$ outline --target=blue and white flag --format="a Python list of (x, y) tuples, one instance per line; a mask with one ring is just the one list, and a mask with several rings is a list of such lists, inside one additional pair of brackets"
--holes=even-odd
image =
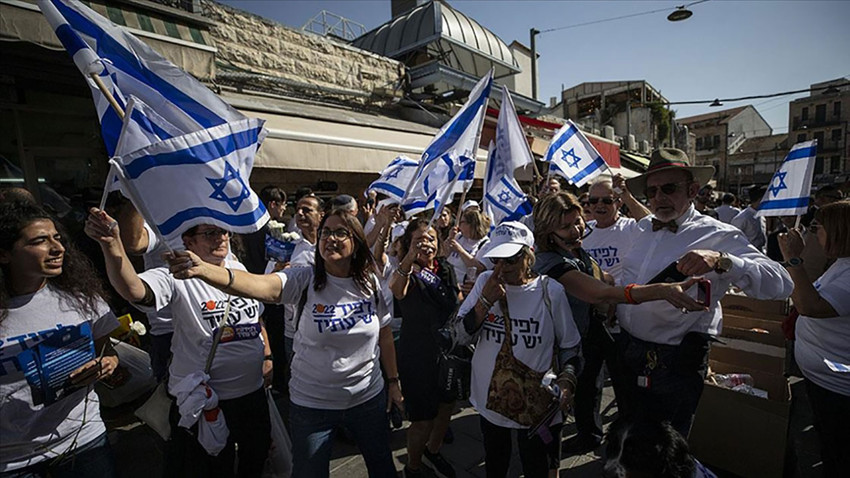
[(554, 136), (543, 160), (549, 163), (549, 172), (562, 176), (577, 187), (581, 187), (595, 177), (609, 168), (602, 157), (581, 131), (570, 119)]
[[(468, 174), (470, 169), (474, 172), (475, 158), (493, 81), (492, 70), (476, 84), (464, 105), (452, 119), (444, 125), (423, 153), (419, 168), (407, 187), (401, 204), (407, 218), (422, 211), (434, 208), (439, 204), (450, 203), (452, 195), (470, 185), (474, 174)], [(442, 187), (450, 184), (449, 189)]]
[(515, 170), (532, 163), (533, 159), (525, 134), (520, 124), (508, 89), (502, 85), (502, 104), (497, 123), (495, 144), (491, 142), (489, 150), (487, 166), (484, 181), (484, 192), (483, 203), (484, 211), (491, 219), (493, 227), (504, 221), (515, 221), (532, 212), (532, 205), (521, 189), (515, 178)]
[(248, 182), (256, 151), (266, 134), (261, 119), (244, 119), (160, 141), (142, 149), (110, 160), (122, 183), (122, 188), (148, 223), (155, 227), (168, 243), (178, 239), (187, 228), (202, 224), (214, 224), (234, 233), (249, 233), (259, 230), (269, 219), (268, 213)]
[(791, 149), (778, 170), (773, 176), (758, 209), (756, 216), (789, 216), (806, 214), (809, 204), (811, 186), (817, 151), (817, 140), (796, 143)]
[(399, 204), (404, 196), (405, 189), (412, 179), (417, 170), (419, 164), (418, 160), (411, 159), (402, 155), (391, 161), (388, 165), (381, 173), (379, 178), (371, 183), (365, 192), (372, 191), (387, 195)]
[(38, 5), (90, 87), (101, 124), (103, 138), (109, 155), (114, 156), (122, 126), (121, 119), (89, 75), (96, 73), (122, 109), (126, 109), (130, 94), (134, 95), (148, 105), (156, 108), (160, 116), (182, 131), (190, 132), (244, 119), (243, 115), (231, 107), (196, 79), (165, 59), (146, 44), (121, 27), (117, 26), (76, 0), (39, 0)]

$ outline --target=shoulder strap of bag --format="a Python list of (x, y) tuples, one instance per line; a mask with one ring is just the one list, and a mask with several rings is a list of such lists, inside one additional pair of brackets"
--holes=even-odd
[(297, 332), (300, 322), (301, 318), (303, 314), (303, 311), (307, 301), (308, 291), (310, 286), (308, 283), (308, 286), (304, 288), (300, 297), (299, 302), (297, 306), (296, 313), (295, 329)]

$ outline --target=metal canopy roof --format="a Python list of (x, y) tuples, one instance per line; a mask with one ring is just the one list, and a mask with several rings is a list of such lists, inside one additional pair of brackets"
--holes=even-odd
[[(495, 67), (495, 78), (512, 75), (521, 71), (508, 46), (497, 36), (472, 19), (443, 2), (434, 0), (397, 17), (352, 41), (353, 46), (401, 61), (412, 67), (433, 61), (446, 65), (456, 70), (480, 77)], [(427, 53), (423, 59), (422, 52)]]

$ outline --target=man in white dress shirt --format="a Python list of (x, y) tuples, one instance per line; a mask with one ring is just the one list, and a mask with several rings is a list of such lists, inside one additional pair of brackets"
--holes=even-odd
[[(620, 345), (629, 392), (630, 409), (641, 418), (670, 421), (674, 428), (687, 437), (703, 389), (708, 360), (709, 342), (721, 332), (722, 324), (720, 301), (731, 283), (751, 297), (759, 299), (785, 299), (793, 291), (793, 282), (785, 269), (759, 252), (738, 229), (697, 212), (691, 202), (715, 172), (711, 166), (691, 167), (685, 152), (671, 148), (663, 148), (653, 152), (647, 173), (627, 181), (630, 191), (649, 197), (651, 215), (640, 220), (633, 232), (630, 248), (621, 259), (623, 284), (647, 284), (673, 263), (682, 277), (701, 276), (711, 282), (705, 311), (686, 313), (663, 301), (638, 304), (620, 304), (617, 311), (621, 328)], [(696, 296), (696, 285), (690, 291)]]
[(748, 193), (750, 205), (732, 219), (731, 224), (741, 230), (755, 247), (764, 253), (767, 240), (766, 222), (765, 218), (756, 216), (757, 210), (766, 190), (764, 186), (755, 186), (749, 189)]

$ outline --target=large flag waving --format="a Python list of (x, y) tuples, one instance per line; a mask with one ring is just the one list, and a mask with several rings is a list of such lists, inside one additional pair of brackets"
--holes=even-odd
[(577, 187), (582, 186), (607, 169), (607, 165), (602, 157), (581, 131), (570, 119), (566, 124), (555, 134), (543, 160), (550, 164), (549, 172), (562, 176)]
[(778, 171), (774, 174), (756, 213), (757, 216), (781, 216), (804, 215), (807, 211), (809, 204), (811, 186), (817, 151), (817, 140), (795, 144), (785, 158)]
[(121, 107), (125, 110), (130, 95), (134, 95), (148, 105), (155, 106), (160, 116), (182, 131), (194, 131), (244, 119), (243, 115), (230, 106), (197, 80), (165, 59), (143, 42), (76, 0), (38, 0), (41, 10), (91, 88), (108, 154), (114, 155), (123, 122), (89, 74), (96, 74)]
[(412, 180), (420, 161), (408, 158), (402, 155), (391, 161), (388, 165), (381, 173), (379, 178), (371, 183), (366, 192), (372, 190), (386, 195), (393, 199), (397, 202), (401, 202), (404, 195), (405, 189)]
[(249, 187), (248, 180), (257, 148), (266, 134), (261, 119), (244, 119), (160, 141), (121, 157), (115, 157), (110, 162), (120, 178), (123, 188), (145, 219), (161, 233), (168, 242), (178, 239), (185, 230), (198, 224), (214, 224), (236, 233), (248, 233), (258, 230), (268, 219), (268, 213), (256, 194)]
[(483, 201), (485, 213), (491, 218), (494, 226), (504, 221), (513, 221), (531, 213), (532, 206), (526, 195), (522, 191), (514, 176), (516, 169), (532, 163), (533, 158), (518, 118), (508, 89), (502, 85), (502, 104), (497, 123), (495, 145), (491, 142), (484, 182), (484, 196)]
[(475, 160), (493, 79), (492, 71), (479, 80), (473, 89), (464, 105), (452, 119), (444, 125), (423, 153), (419, 168), (407, 187), (401, 205), (408, 217), (428, 209), (442, 207), (444, 203), (449, 203), (452, 195), (462, 191), (467, 182), (472, 182)]

